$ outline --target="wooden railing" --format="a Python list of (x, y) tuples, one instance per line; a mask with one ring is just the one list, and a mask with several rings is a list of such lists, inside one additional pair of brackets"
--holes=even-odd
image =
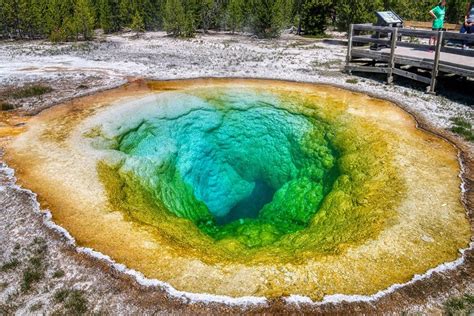
[[(404, 21), (403, 25), (404, 25), (405, 28), (426, 29), (431, 30), (432, 28), (432, 22), (411, 21)], [(458, 31), (461, 29), (461, 25), (459, 24), (445, 23), (443, 27), (445, 30), (450, 31)]]
[[(474, 76), (474, 69), (452, 62), (444, 62), (440, 68), (440, 57), (442, 53), (448, 53), (452, 56), (471, 56), (474, 63), (474, 51), (466, 51), (459, 48), (446, 47), (444, 43), (455, 41), (467, 43), (474, 43), (474, 34), (463, 34), (452, 32), (424, 30), (375, 26), (368, 24), (356, 24), (350, 26), (347, 56), (346, 69), (349, 73), (353, 71), (383, 73), (387, 74), (387, 82), (392, 83), (395, 75), (401, 76), (422, 82), (429, 85), (427, 91), (431, 93), (435, 93), (436, 81), (440, 70), (446, 72), (468, 77)], [(406, 47), (421, 51), (432, 49), (434, 52), (432, 60), (422, 57), (397, 55), (397, 47)], [(431, 75), (430, 77), (423, 76), (416, 73), (405, 70), (396, 66), (407, 66), (429, 70)], [(354, 46), (363, 44), (382, 45), (387, 48), (384, 52), (371, 50), (364, 46)], [(437, 44), (434, 46), (422, 43), (418, 40), (427, 38), (435, 38)], [(356, 66), (350, 64), (353, 62), (362, 62), (367, 59), (371, 60), (372, 65), (366, 66)], [(374, 33), (386, 36), (385, 38), (375, 37), (369, 33)], [(383, 67), (377, 66), (376, 68), (376, 63), (384, 63)], [(403, 37), (411, 39), (409, 41), (403, 41)]]

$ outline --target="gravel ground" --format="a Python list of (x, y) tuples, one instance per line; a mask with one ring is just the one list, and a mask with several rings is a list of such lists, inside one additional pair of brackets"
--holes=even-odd
[[(473, 146), (448, 131), (453, 117), (460, 117), (474, 123), (474, 82), (455, 78), (444, 78), (440, 84), (440, 96), (424, 94), (424, 87), (399, 79), (400, 85), (385, 85), (381, 77), (354, 77), (341, 72), (345, 58), (346, 49), (342, 44), (342, 34), (331, 34), (336, 38), (330, 41), (306, 39), (287, 34), (278, 40), (258, 40), (248, 36), (223, 34), (199, 35), (195, 39), (182, 40), (166, 37), (164, 33), (157, 32), (140, 35), (126, 34), (102, 37), (92, 43), (54, 44), (43, 42), (0, 42), (0, 99), (17, 107), (22, 115), (32, 115), (55, 104), (80, 96), (119, 86), (138, 78), (157, 79), (172, 79), (202, 77), (242, 77), (279, 79), (334, 84), (395, 101), (415, 116), (421, 124), (462, 145), (467, 161), (472, 161)], [(286, 305), (280, 300), (270, 302), (266, 305), (250, 306), (193, 303), (186, 299), (171, 298), (163, 289), (141, 286), (125, 274), (121, 273), (104, 262), (77, 251), (68, 239), (45, 224), (46, 215), (38, 212), (38, 204), (33, 194), (15, 186), (12, 171), (1, 163), (0, 168), (0, 314), (67, 314), (75, 310), (90, 313), (121, 314), (194, 313), (240, 312), (248, 308), (255, 312), (309, 311), (314, 312), (359, 312), (372, 313), (376, 311), (399, 312), (439, 312), (443, 302), (449, 297), (474, 292), (472, 257), (457, 271), (445, 276), (437, 273), (432, 280), (440, 289), (431, 293), (427, 284), (413, 286), (373, 302), (327, 304), (322, 306)], [(38, 83), (52, 87), (53, 91), (40, 97), (15, 99), (8, 96), (12, 89)]]

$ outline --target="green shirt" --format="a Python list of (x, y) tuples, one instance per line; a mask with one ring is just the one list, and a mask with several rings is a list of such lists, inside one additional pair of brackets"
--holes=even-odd
[(434, 29), (442, 29), (444, 25), (444, 21), (446, 12), (446, 8), (441, 6), (436, 6), (432, 11), (436, 18), (433, 22), (433, 26), (431, 27)]

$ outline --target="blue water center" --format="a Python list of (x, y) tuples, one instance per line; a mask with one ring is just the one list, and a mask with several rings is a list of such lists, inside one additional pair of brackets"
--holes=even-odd
[[(168, 98), (186, 105), (186, 111), (156, 113), (156, 117), (148, 117), (137, 126), (122, 135), (117, 149), (126, 154), (127, 158), (120, 171), (135, 174), (143, 187), (166, 209), (177, 216), (192, 220), (205, 230), (219, 234), (215, 227), (250, 220), (272, 223), (283, 229), (290, 227), (304, 227), (317, 209), (333, 181), (334, 153), (327, 140), (325, 126), (322, 122), (292, 113), (278, 105), (281, 101), (276, 96), (249, 91), (245, 92), (226, 91), (211, 97), (199, 97), (176, 93), (174, 98)], [(160, 108), (169, 109), (172, 104), (162, 104)]]

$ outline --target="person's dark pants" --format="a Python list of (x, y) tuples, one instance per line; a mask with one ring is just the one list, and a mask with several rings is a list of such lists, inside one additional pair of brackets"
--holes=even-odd
[(461, 28), (460, 33), (464, 34), (465, 33), (471, 34), (474, 33), (474, 26), (471, 26), (467, 27), (464, 23)]
[[(461, 29), (460, 32), (462, 34), (466, 34), (464, 33), (470, 34), (474, 34), (474, 26), (469, 26), (469, 27), (464, 24), (463, 24)], [(462, 44), (465, 45), (471, 44), (473, 42), (469, 43), (466, 41), (462, 41)]]

